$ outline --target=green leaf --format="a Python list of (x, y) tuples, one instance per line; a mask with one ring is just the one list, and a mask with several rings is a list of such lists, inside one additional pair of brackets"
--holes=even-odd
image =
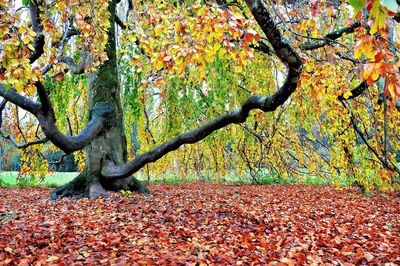
[(382, 5), (386, 7), (389, 10), (395, 13), (399, 12), (399, 5), (398, 5), (396, 0), (383, 0), (382, 3)]
[(349, 0), (349, 4), (354, 8), (354, 14), (356, 14), (365, 7), (366, 1), (364, 0)]
[(22, 4), (26, 6), (29, 4), (30, 0), (22, 0)]

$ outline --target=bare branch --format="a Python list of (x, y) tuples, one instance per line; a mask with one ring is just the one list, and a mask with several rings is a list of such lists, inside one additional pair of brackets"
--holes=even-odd
[(0, 132), (0, 136), (6, 139), (10, 140), (10, 141), (16, 148), (21, 149), (25, 149), (29, 147), (30, 146), (41, 144), (43, 144), (49, 141), (47, 138), (44, 138), (20, 144), (19, 145), (12, 135), (5, 135), (1, 130)]
[(349, 56), (347, 56), (344, 54), (337, 52), (336, 55), (342, 59), (352, 62), (355, 66), (356, 65), (360, 63), (361, 63), (363, 62), (359, 60), (351, 57)]
[(220, 116), (203, 126), (188, 132), (182, 134), (162, 144), (150, 151), (137, 156), (133, 161), (121, 165), (117, 165), (112, 161), (109, 160), (104, 163), (101, 174), (106, 178), (122, 178), (127, 177), (134, 173), (150, 162), (154, 162), (170, 152), (177, 149), (184, 144), (189, 144), (198, 142), (217, 130), (225, 127), (231, 124), (243, 123), (248, 118), (250, 110), (259, 109), (266, 112), (275, 110), (287, 100), (297, 87), (297, 83), (300, 77), (302, 67), (302, 63), (301, 59), (297, 53), (292, 47), (282, 36), (274, 21), (272, 19), (265, 4), (262, 0), (246, 0), (247, 4), (256, 20), (265, 34), (279, 59), (288, 67), (288, 75), (283, 85), (271, 96), (267, 97), (259, 95), (253, 95), (248, 98), (238, 110), (226, 113)]

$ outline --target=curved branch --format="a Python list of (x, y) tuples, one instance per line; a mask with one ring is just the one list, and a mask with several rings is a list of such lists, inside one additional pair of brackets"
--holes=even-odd
[(340, 29), (327, 34), (323, 39), (312, 42), (303, 43), (298, 47), (302, 50), (312, 50), (320, 48), (325, 46), (329, 44), (330, 42), (339, 38), (345, 34), (354, 33), (355, 29), (360, 27), (362, 22), (358, 21), (353, 22), (350, 26), (344, 27)]
[(52, 43), (52, 47), (53, 46), (57, 48), (64, 47), (66, 43), (70, 40), (70, 38), (79, 34), (79, 32), (75, 27), (73, 24), (73, 16), (71, 16), (68, 21), (69, 23), (68, 27), (67, 28), (64, 32), (62, 36), (61, 40)]
[(68, 65), (71, 71), (75, 74), (83, 74), (85, 70), (85, 60), (82, 60), (79, 64), (75, 64), (74, 60), (71, 57), (67, 56), (63, 56), (59, 58), (59, 62), (60, 61)]
[(264, 2), (260, 0), (246, 0), (247, 4), (256, 20), (265, 34), (279, 59), (288, 67), (288, 75), (283, 85), (271, 96), (267, 97), (259, 95), (252, 95), (244, 102), (240, 109), (223, 114), (200, 128), (184, 133), (162, 144), (150, 151), (140, 155), (130, 162), (121, 165), (117, 165), (112, 161), (109, 160), (104, 163), (101, 173), (103, 177), (111, 179), (128, 177), (150, 162), (154, 162), (170, 152), (177, 149), (184, 144), (189, 144), (197, 142), (205, 138), (215, 131), (234, 123), (243, 123), (248, 118), (250, 110), (259, 109), (266, 112), (275, 110), (287, 100), (297, 87), (297, 83), (300, 77), (302, 66), (301, 58), (288, 42), (282, 38), (282, 36), (275, 23), (272, 19)]
[(38, 82), (35, 83), (36, 89), (37, 87), (37, 91), (41, 104), (41, 112), (42, 112), (46, 115), (50, 115), (53, 117), (55, 117), (54, 110), (45, 88), (42, 83), (38, 81)]
[(38, 113), (41, 107), (42, 106), (38, 103), (33, 101), (17, 93), (15, 90), (11, 89), (6, 89), (1, 83), (0, 86), (0, 96), (1, 96), (10, 102), (33, 114), (35, 114), (34, 115)]
[(103, 130), (106, 125), (106, 121), (111, 118), (111, 115), (114, 114), (114, 109), (106, 103), (99, 102), (90, 110), (92, 118), (85, 128), (78, 134), (74, 136), (67, 136), (60, 132), (56, 126), (56, 121), (54, 117), (50, 114), (46, 115), (41, 112), (36, 115), (38, 119), (41, 126), (43, 132), (48, 139), (56, 146), (65, 152), (67, 155), (74, 151), (83, 149), (87, 145)]
[(0, 83), (0, 96), (4, 97), (6, 100), (27, 111), (35, 115), (47, 139), (67, 154), (77, 150), (80, 150), (90, 143), (103, 129), (106, 125), (106, 122), (114, 112), (114, 109), (107, 104), (99, 102), (90, 110), (92, 118), (86, 127), (76, 136), (67, 136), (60, 132), (56, 126), (56, 121), (53, 108), (44, 87), (41, 83), (36, 83), (38, 94), (42, 104), (33, 101), (19, 94), (13, 89), (8, 90)]

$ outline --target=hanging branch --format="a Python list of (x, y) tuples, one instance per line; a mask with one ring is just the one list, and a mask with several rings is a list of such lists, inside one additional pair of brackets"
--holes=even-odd
[(359, 128), (356, 123), (354, 115), (343, 100), (340, 100), (340, 101), (346, 110), (347, 109), (350, 115), (350, 121), (353, 128), (356, 133), (360, 136), (364, 143), (367, 147), (375, 156), (381, 163), (385, 168), (391, 171), (394, 171), (400, 174), (400, 169), (393, 162), (389, 160), (387, 161), (379, 155), (378, 151), (370, 145), (370, 144), (365, 136)]
[(246, 0), (247, 4), (256, 20), (270, 43), (279, 59), (287, 66), (288, 72), (286, 79), (283, 85), (271, 96), (253, 95), (248, 98), (238, 110), (226, 113), (220, 116), (203, 126), (191, 131), (182, 134), (162, 144), (148, 152), (137, 156), (134, 160), (125, 164), (117, 165), (112, 160), (107, 160), (102, 169), (102, 175), (106, 178), (122, 178), (127, 177), (134, 173), (150, 162), (154, 162), (170, 152), (177, 149), (184, 144), (189, 144), (197, 142), (203, 139), (215, 131), (231, 124), (237, 124), (245, 122), (251, 110), (258, 109), (267, 112), (274, 111), (285, 102), (296, 89), (302, 68), (302, 62), (300, 57), (288, 42), (284, 39), (272, 18), (264, 1), (258, 0)]

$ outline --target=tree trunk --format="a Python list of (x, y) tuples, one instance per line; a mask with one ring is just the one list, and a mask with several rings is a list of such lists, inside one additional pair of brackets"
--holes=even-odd
[(106, 49), (108, 60), (102, 64), (97, 73), (88, 74), (89, 84), (89, 121), (94, 113), (105, 108), (112, 108), (114, 111), (113, 119), (108, 121), (104, 131), (102, 132), (85, 148), (87, 157), (85, 169), (74, 179), (65, 185), (59, 187), (54, 190), (51, 196), (52, 199), (68, 196), (96, 198), (100, 196), (108, 196), (106, 190), (119, 191), (123, 189), (125, 190), (138, 191), (147, 195), (150, 191), (133, 176), (121, 179), (106, 179), (101, 176), (101, 168), (103, 163), (107, 160), (111, 160), (118, 164), (126, 163), (127, 159), (127, 151), (126, 138), (123, 120), (123, 113), (120, 96), (120, 86), (118, 76), (115, 35), (115, 2), (110, 0), (109, 7), (111, 25), (108, 34), (108, 42)]

